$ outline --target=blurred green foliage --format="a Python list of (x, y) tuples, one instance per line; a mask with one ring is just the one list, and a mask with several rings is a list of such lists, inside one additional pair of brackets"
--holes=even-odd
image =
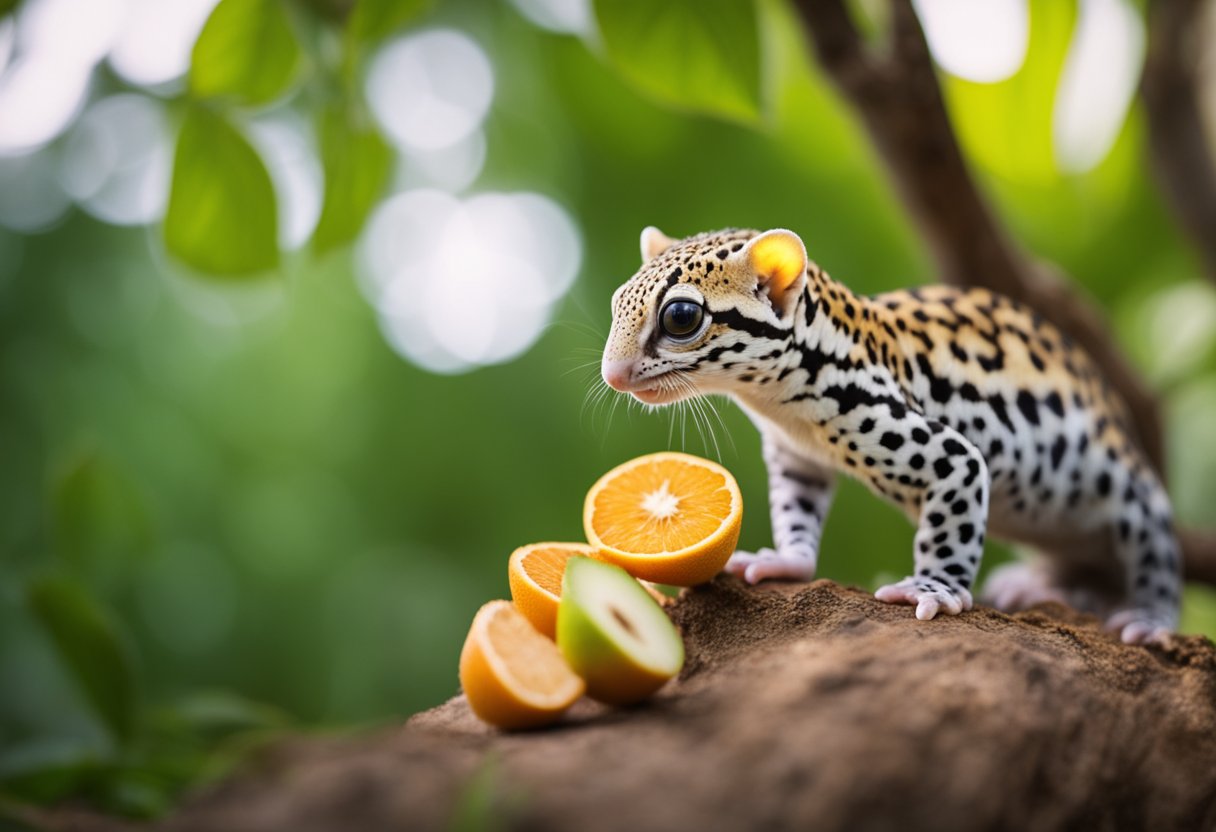
[(312, 240), (313, 250), (320, 255), (355, 239), (372, 209), (380, 197), (391, 170), (393, 159), (392, 151), (382, 137), (366, 119), (359, 123), (337, 111), (329, 111), (322, 115), (319, 133), (322, 166), (326, 176), (326, 188), (321, 212)]
[(351, 13), (351, 18), (347, 25), (348, 40), (355, 46), (365, 46), (392, 34), (421, 14), (431, 5), (430, 0), (359, 0)]
[(78, 686), (117, 744), (125, 743), (131, 736), (133, 729), (134, 686), (130, 655), (119, 635), (115, 624), (82, 587), (69, 579), (52, 577), (31, 581), (28, 594), (29, 609), (43, 626)]
[(194, 47), (189, 77), (191, 94), (203, 98), (230, 96), (241, 104), (256, 105), (268, 103), (284, 93), (297, 70), (302, 55), (299, 43), (291, 25), (285, 5), (277, 0), (221, 0), (208, 19)]
[(260, 158), (244, 137), (223, 116), (202, 105), (191, 105), (181, 125), (174, 162), (174, 175), (164, 225), (165, 241), (169, 251), (194, 267), (213, 275), (257, 273), (276, 267), (280, 259), (277, 238), (278, 218), (272, 182)]
[(663, 102), (682, 109), (744, 120), (755, 120), (761, 113), (761, 67), (757, 29), (757, 10), (753, 3), (730, 0), (670, 0), (661, 4), (644, 0), (598, 0), (594, 7), (604, 50), (627, 79)]
[[(168, 211), (160, 229), (113, 229), (79, 214), (40, 236), (0, 235), (0, 774), (7, 794), (44, 801), (75, 794), (121, 812), (155, 815), (181, 786), (217, 775), (244, 751), (287, 728), (396, 722), (455, 693), (458, 650), (475, 609), (488, 599), (507, 596), (506, 557), (515, 546), (542, 539), (580, 539), (581, 496), (598, 475), (625, 458), (672, 446), (721, 458), (739, 477), (746, 503), (743, 548), (769, 543), (764, 470), (754, 429), (725, 402), (715, 441), (671, 413), (649, 414), (620, 400), (589, 409), (613, 289), (637, 268), (637, 232), (653, 222), (675, 236), (723, 226), (790, 227), (803, 234), (816, 261), (867, 294), (932, 280), (932, 269), (861, 131), (815, 69), (789, 8), (778, 0), (716, 0), (711, 18), (700, 3), (595, 2), (599, 35), (581, 39), (538, 29), (507, 4), (358, 1), (347, 17), (328, 5), (223, 0), (199, 36), (187, 89), (177, 95), (177, 148)], [(403, 27), (458, 27), (484, 47), (496, 72), (485, 166), (473, 190), (539, 190), (568, 208), (582, 229), (584, 268), (539, 343), (517, 360), (451, 377), (424, 372), (393, 353), (358, 288), (350, 247), (402, 164), (369, 118), (357, 82), (374, 45)], [(1165, 355), (1157, 313), (1181, 290), (1198, 292), (1194, 262), (1165, 217), (1146, 171), (1143, 130), (1134, 107), (1106, 160), (1086, 174), (1062, 175), (1051, 153), (1051, 106), (1076, 15), (1074, 3), (1033, 2), (1030, 54), (1021, 73), (994, 85), (943, 78), (962, 145), (1000, 212), (1029, 249), (1062, 265), (1108, 306), (1136, 361), (1169, 388), (1172, 463), (1183, 520), (1204, 523), (1216, 488), (1210, 457), (1186, 452), (1183, 441), (1216, 451), (1201, 404), (1216, 402), (1216, 352), (1201, 333)], [(316, 124), (326, 191), (310, 248), (281, 252), (279, 206), (265, 165), (245, 133), (250, 112), (287, 105)], [(821, 574), (865, 586), (905, 571), (913, 532), (899, 513), (846, 482), (826, 528)], [(1216, 595), (1192, 588), (1184, 628), (1216, 633)], [(467, 822), (485, 813), (485, 785), (471, 784)], [(991, 546), (988, 567), (1006, 555)]]

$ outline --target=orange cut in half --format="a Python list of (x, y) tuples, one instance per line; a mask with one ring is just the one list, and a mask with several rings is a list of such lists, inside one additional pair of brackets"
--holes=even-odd
[(584, 681), (571, 670), (554, 642), (541, 635), (510, 601), (496, 600), (486, 603), (476, 614), (461, 653), (459, 671), (461, 684), (472, 711), (484, 721), (507, 730), (537, 727), (555, 722), (584, 693)]
[(537, 630), (551, 639), (555, 639), (557, 612), (561, 595), (562, 581), (567, 562), (571, 556), (579, 555), (601, 560), (596, 548), (583, 543), (562, 543), (547, 542), (532, 544), (518, 548), (512, 554), (509, 561), (508, 574), (512, 599), (521, 612)]
[(710, 580), (721, 571), (735, 549), (741, 528), (742, 498), (735, 478), (722, 466), (696, 456), (673, 452), (662, 452), (639, 457), (614, 468), (598, 480), (587, 495), (584, 507), (584, 527), (589, 542), (608, 560), (620, 566), (636, 578), (669, 585), (692, 586)]

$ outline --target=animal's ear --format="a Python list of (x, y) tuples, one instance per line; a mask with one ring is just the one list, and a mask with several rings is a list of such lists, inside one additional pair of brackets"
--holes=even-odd
[(675, 242), (655, 226), (648, 226), (641, 232), (640, 246), (643, 263), (647, 262), (660, 255)]
[(742, 252), (756, 277), (760, 287), (768, 296), (779, 315), (784, 315), (789, 311), (804, 286), (808, 259), (805, 247), (799, 236), (785, 229), (772, 229), (752, 239)]

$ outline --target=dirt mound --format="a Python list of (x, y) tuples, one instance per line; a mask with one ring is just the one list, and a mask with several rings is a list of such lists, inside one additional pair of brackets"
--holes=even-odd
[(302, 740), (279, 746), (236, 778), (194, 799), (166, 824), (168, 830), (364, 830), (425, 830), (467, 827), (539, 830), (898, 829), (1216, 829), (1216, 649), (1205, 638), (1181, 638), (1168, 649), (1126, 647), (1100, 631), (1095, 620), (1052, 605), (1011, 617), (986, 609), (921, 623), (906, 608), (879, 604), (866, 593), (827, 582), (747, 588), (730, 578), (684, 593), (670, 609), (687, 640), (689, 662), (681, 678), (648, 704), (624, 712), (581, 702), (562, 725), (539, 733), (505, 735), (481, 725), (460, 696), (386, 734), (340, 740)]

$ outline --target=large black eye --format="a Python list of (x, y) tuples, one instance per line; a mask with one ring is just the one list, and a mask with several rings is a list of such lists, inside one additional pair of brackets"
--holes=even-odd
[(703, 309), (700, 304), (686, 300), (672, 300), (663, 307), (661, 314), (661, 322), (663, 330), (667, 335), (677, 339), (684, 338), (691, 335), (697, 331), (703, 321)]

